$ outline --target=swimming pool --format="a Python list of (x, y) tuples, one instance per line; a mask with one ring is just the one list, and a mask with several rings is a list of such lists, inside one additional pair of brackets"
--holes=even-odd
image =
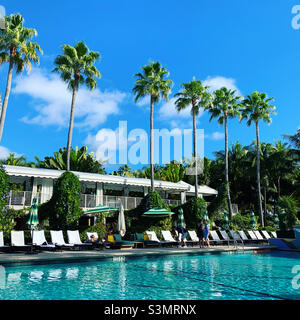
[(0, 267), (0, 300), (7, 300), (101, 300), (129, 300), (186, 299), (195, 300), (244, 299), (258, 300), (265, 299), (300, 299), (300, 290), (293, 289), (292, 280), (295, 276), (292, 272), (292, 268), (296, 265), (300, 265), (300, 253), (293, 253), (273, 252), (257, 254), (251, 252), (247, 253), (235, 253), (192, 255), (178, 255), (154, 257), (149, 257), (112, 261), (99, 261), (65, 264), (37, 265), (26, 266)]

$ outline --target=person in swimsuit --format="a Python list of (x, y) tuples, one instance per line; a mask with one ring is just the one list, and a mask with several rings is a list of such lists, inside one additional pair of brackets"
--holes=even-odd
[(196, 233), (197, 231), (197, 236), (199, 239), (200, 244), (200, 248), (202, 248), (204, 244), (203, 240), (204, 236), (203, 230), (204, 226), (202, 220), (200, 220), (197, 224), (197, 228), (196, 231), (197, 229)]
[(208, 245), (206, 246), (210, 247), (209, 238), (209, 232), (210, 234), (209, 226), (207, 221), (204, 221), (204, 225), (203, 236), (204, 242)]

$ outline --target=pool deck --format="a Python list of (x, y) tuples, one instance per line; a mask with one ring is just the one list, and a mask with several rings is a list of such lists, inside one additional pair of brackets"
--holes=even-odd
[(164, 255), (197, 254), (195, 255), (211, 253), (209, 254), (215, 254), (227, 252), (238, 252), (258, 250), (272, 250), (276, 248), (269, 245), (255, 245), (245, 245), (244, 248), (240, 246), (237, 248), (233, 246), (217, 246), (209, 248), (190, 247), (182, 248), (147, 248), (139, 249), (117, 250), (113, 250), (109, 249), (103, 250), (77, 251), (40, 252), (37, 254), (15, 253), (0, 253), (0, 265), (7, 266), (42, 264), (67, 263), (86, 261), (109, 259), (114, 260), (121, 260), (125, 258), (142, 257), (147, 257)]

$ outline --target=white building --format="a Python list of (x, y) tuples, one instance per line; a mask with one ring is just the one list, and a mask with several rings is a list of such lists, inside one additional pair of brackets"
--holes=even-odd
[[(114, 206), (118, 202), (122, 202), (125, 209), (131, 209), (135, 208), (149, 191), (151, 184), (150, 179), (127, 177), (79, 172), (73, 172), (78, 178), (81, 184), (82, 193), (81, 198), (81, 207), (85, 210), (92, 208), (99, 204)], [(17, 191), (11, 191), (8, 203), (9, 206), (15, 209), (19, 209), (31, 206), (33, 198), (37, 198), (39, 203), (43, 203), (49, 200), (52, 196), (54, 183), (61, 175), (64, 171), (37, 168), (10, 166), (6, 164), (5, 169), (9, 177), (10, 182), (16, 186)], [(188, 197), (194, 196), (194, 187), (182, 181), (175, 183), (165, 181), (155, 180), (155, 190), (159, 192), (164, 202), (169, 205), (177, 205), (181, 203), (185, 203)], [(199, 186), (199, 197), (217, 195), (217, 191), (207, 186)]]

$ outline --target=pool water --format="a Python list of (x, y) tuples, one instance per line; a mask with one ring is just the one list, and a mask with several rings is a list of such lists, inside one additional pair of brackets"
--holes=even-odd
[(300, 253), (274, 252), (256, 254), (252, 253), (235, 253), (192, 255), (179, 255), (139, 258), (114, 261), (110, 260), (64, 264), (39, 265), (6, 267), (0, 266), (0, 300), (7, 300), (138, 300), (150, 300), (203, 299), (207, 300), (232, 299), (249, 299), (253, 300), (272, 299), (300, 299), (300, 289), (293, 289), (292, 280), (297, 274), (292, 273), (293, 266), (300, 265)]

